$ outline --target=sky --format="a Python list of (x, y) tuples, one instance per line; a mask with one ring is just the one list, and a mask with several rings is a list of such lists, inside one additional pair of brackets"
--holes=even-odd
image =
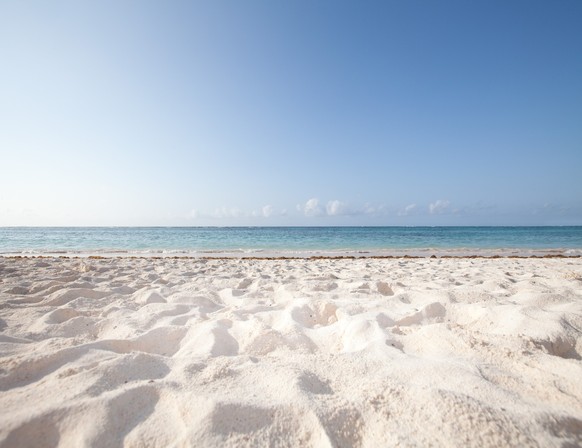
[(33, 1), (0, 1), (0, 226), (23, 226), (434, 225), (582, 225), (582, 2), (576, 0), (550, 1), (424, 1), (410, 0), (360, 1), (141, 1)]

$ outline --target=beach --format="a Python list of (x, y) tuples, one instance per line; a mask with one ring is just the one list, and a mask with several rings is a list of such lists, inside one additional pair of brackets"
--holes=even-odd
[(127, 257), (0, 257), (0, 447), (231, 446), (580, 446), (582, 442), (582, 258), (404, 258), (304, 258), (295, 259)]

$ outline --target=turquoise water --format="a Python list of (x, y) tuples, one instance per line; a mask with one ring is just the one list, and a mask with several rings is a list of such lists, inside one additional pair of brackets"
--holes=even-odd
[(577, 255), (582, 254), (582, 226), (572, 227), (248, 227), (218, 228), (214, 227), (128, 228), (93, 227), (89, 228), (0, 228), (0, 254), (86, 253), (151, 254), (265, 253), (272, 254), (323, 253), (423, 253), (428, 251), (476, 253), (504, 250), (512, 253), (523, 252), (551, 252)]

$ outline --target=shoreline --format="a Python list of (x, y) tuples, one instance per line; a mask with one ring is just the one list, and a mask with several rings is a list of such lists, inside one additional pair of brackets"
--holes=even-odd
[(566, 255), (557, 253), (528, 255), (506, 254), (479, 255), (475, 254), (453, 255), (445, 254), (441, 255), (434, 253), (423, 255), (381, 255), (369, 254), (347, 255), (281, 255), (277, 256), (267, 255), (263, 256), (251, 255), (188, 255), (140, 255), (128, 254), (124, 255), (112, 254), (95, 255), (90, 253), (84, 254), (56, 254), (33, 255), (29, 254), (0, 254), (0, 259), (90, 259), (94, 260), (105, 259), (146, 259), (161, 260), (165, 259), (200, 260), (310, 260), (375, 259), (477, 259), (573, 259), (582, 258), (582, 254)]

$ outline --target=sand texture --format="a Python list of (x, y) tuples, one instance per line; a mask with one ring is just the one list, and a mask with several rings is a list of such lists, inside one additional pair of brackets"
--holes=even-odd
[(582, 259), (320, 259), (314, 260), (104, 259), (0, 258), (0, 447), (233, 446), (482, 446), (582, 446)]

